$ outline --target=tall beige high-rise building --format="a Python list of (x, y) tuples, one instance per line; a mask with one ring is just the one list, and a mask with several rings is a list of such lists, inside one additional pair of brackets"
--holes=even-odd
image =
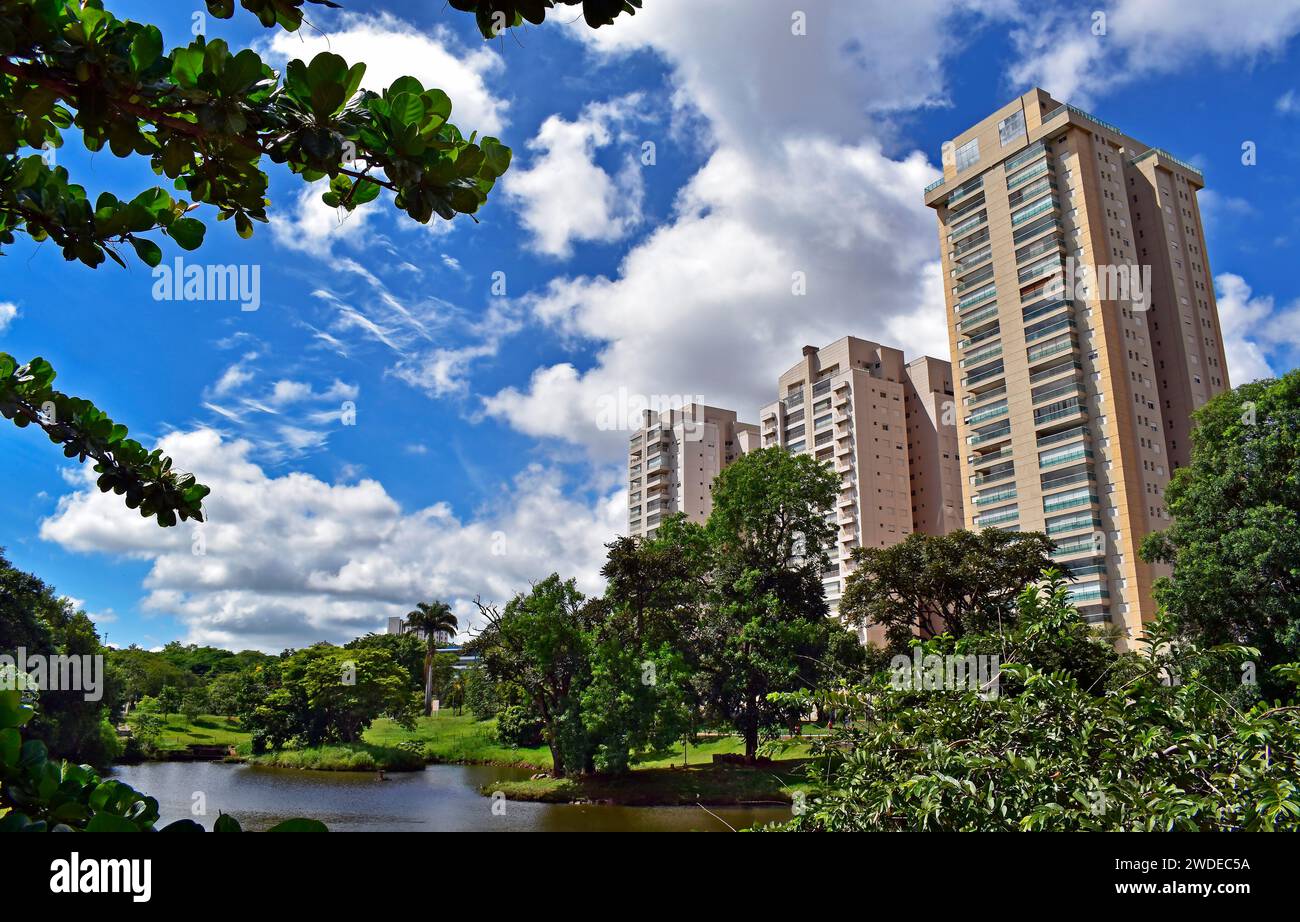
[(969, 527), (1044, 531), (1058, 543), (1056, 558), (1074, 572), (1074, 602), (1088, 618), (1125, 627), (1132, 639), (1155, 612), (1150, 588), (1158, 570), (1137, 558), (1144, 535), (1169, 526), (1163, 495), (1173, 468), (1188, 461), (1191, 412), (1230, 386), (1196, 194), (1205, 182), (1196, 168), (1036, 89), (1015, 100), (945, 144), (944, 177), (924, 191), (925, 202), (938, 214), (951, 347), (961, 411), (963, 502)]
[[(779, 400), (759, 411), (763, 447), (781, 446), (793, 452), (808, 453), (832, 467), (841, 478), (836, 507), (828, 515), (837, 527), (837, 539), (824, 580), (827, 601), (837, 611), (845, 579), (852, 570), (851, 554), (858, 546), (889, 546), (917, 531), (940, 534), (959, 526), (961, 519), (957, 437), (953, 424), (951, 370), (948, 363), (926, 357), (906, 365), (902, 351), (850, 336), (819, 349), (805, 345), (802, 360), (779, 377)], [(863, 640), (881, 638), (865, 634)]]
[(629, 510), (628, 535), (636, 537), (652, 536), (665, 516), (682, 511), (691, 521), (704, 522), (712, 510), (711, 486), (718, 474), (745, 451), (757, 446), (758, 429), (757, 425), (738, 422), (736, 412), (697, 404), (689, 404), (681, 408), (656, 413), (650, 410), (643, 411), (643, 427), (629, 438)]

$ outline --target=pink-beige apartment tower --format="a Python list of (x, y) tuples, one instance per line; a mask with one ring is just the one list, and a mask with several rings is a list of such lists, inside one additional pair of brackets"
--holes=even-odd
[[(853, 570), (852, 552), (859, 547), (893, 545), (915, 531), (941, 535), (961, 525), (961, 491), (950, 363), (925, 357), (907, 364), (901, 351), (851, 336), (822, 347), (804, 346), (802, 360), (779, 377), (778, 400), (759, 411), (762, 444), (810, 454), (832, 467), (841, 479), (835, 508), (828, 515), (837, 527), (836, 542), (823, 582), (831, 611), (837, 611), (845, 579)], [(862, 640), (880, 642), (882, 638), (863, 632)]]
[(657, 413), (648, 409), (643, 412), (642, 427), (629, 438), (629, 510), (628, 535), (635, 537), (653, 536), (664, 517), (678, 512), (685, 513), (691, 521), (704, 522), (712, 511), (712, 484), (719, 473), (745, 451), (757, 445), (758, 426), (738, 422), (736, 412), (697, 404), (689, 404), (680, 409), (672, 409)]
[(1035, 88), (945, 144), (943, 178), (924, 190), (925, 203), (937, 211), (951, 346), (959, 403), (963, 506), (968, 527), (1046, 532), (1057, 544), (1056, 559), (1076, 577), (1070, 592), (1084, 616), (1125, 629), (1120, 645), (1128, 648), (1155, 612), (1151, 589), (1160, 569), (1140, 561), (1137, 549), (1145, 536), (1170, 524), (1163, 497), (1172, 469), (1188, 462), (1191, 413), (1230, 385), (1196, 194), (1205, 183), (1195, 167)]

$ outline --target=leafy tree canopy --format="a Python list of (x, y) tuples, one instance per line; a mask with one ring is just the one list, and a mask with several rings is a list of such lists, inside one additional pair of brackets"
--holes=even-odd
[(889, 547), (859, 547), (854, 553), (855, 568), (846, 581), (840, 607), (841, 617), (851, 624), (884, 626), (890, 650), (906, 650), (914, 636), (929, 637), (945, 632), (960, 637), (967, 633), (992, 631), (1016, 617), (1016, 599), (1023, 587), (1051, 565), (1052, 542), (1040, 533), (1013, 533), (989, 529), (978, 532), (959, 530), (940, 537), (916, 533)]
[[(1279, 379), (1253, 382), (1217, 396), (1196, 412), (1190, 464), (1175, 472), (1164, 497), (1174, 523), (1165, 531), (1148, 537), (1140, 550), (1146, 559), (1173, 564), (1173, 577), (1156, 580), (1155, 597), (1177, 622), (1184, 633), (1210, 644), (1241, 643), (1260, 649), (1265, 666), (1300, 660), (1300, 369)], [(1259, 673), (1266, 690), (1278, 690), (1273, 674), (1266, 668)]]

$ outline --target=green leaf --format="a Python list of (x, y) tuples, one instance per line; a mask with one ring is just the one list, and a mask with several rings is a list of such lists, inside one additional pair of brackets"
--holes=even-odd
[(130, 241), (140, 259), (152, 268), (159, 265), (163, 255), (160, 247), (148, 238), (132, 237)]
[(182, 249), (189, 251), (195, 250), (202, 244), (206, 230), (205, 225), (196, 219), (190, 218), (179, 218), (171, 223), (167, 228), (168, 235), (172, 237)]

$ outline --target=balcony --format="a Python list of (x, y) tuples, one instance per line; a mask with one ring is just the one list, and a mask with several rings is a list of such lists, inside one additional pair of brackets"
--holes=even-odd
[(1011, 424), (1007, 422), (1000, 425), (992, 427), (982, 432), (978, 432), (967, 437), (967, 443), (972, 447), (984, 444), (995, 444), (999, 442), (1009, 440), (1011, 436)]
[(991, 360), (1002, 355), (1003, 351), (1002, 344), (999, 342), (980, 349), (960, 360), (959, 367), (964, 368), (975, 366)]
[(969, 407), (1005, 395), (1007, 391), (1004, 383), (1003, 385), (978, 394), (972, 394), (965, 397), (963, 402)]
[(1008, 406), (1004, 400), (1001, 404), (988, 407), (970, 415), (964, 421), (968, 426), (977, 425), (981, 423), (1007, 415), (1009, 411)]
[(957, 325), (959, 330), (965, 330), (977, 327), (981, 324), (989, 320), (998, 318), (998, 309), (996, 304), (995, 304), (974, 313), (960, 320)]
[(1070, 359), (1042, 369), (1029, 377), (1031, 385), (1038, 384), (1060, 375), (1068, 373), (1072, 374), (1082, 370), (1083, 366), (1077, 359)]
[(983, 303), (996, 296), (997, 292), (995, 284), (989, 284), (965, 296), (958, 301), (956, 307), (957, 312), (961, 313), (973, 306)]
[(991, 527), (1018, 520), (1019, 515), (1017, 507), (1003, 510), (992, 511), (984, 515), (976, 516), (973, 520), (974, 527), (979, 528)]
[(976, 470), (982, 469), (993, 462), (1003, 459), (1008, 459), (1012, 457), (1014, 453), (1011, 446), (1006, 446), (998, 451), (985, 454), (976, 454), (967, 456), (968, 463)]
[(1084, 398), (1076, 397), (1040, 408), (1034, 411), (1034, 424), (1036, 428), (1056, 424), (1064, 420), (1070, 420), (1087, 417), (1088, 413)]
[(1050, 358), (1077, 349), (1077, 342), (1072, 334), (1068, 337), (1048, 342), (1027, 350), (1027, 361), (1032, 365)]
[(1093, 554), (1100, 553), (1099, 543), (1095, 535), (1090, 535), (1082, 538), (1076, 538), (1057, 545), (1052, 555), (1054, 558), (1061, 557), (1068, 557), (1080, 553), (1086, 553)]
[(972, 486), (981, 486), (1002, 480), (1015, 475), (1014, 463), (1007, 463), (996, 467), (983, 474), (972, 475), (969, 479)]
[(1090, 431), (1085, 425), (1050, 434), (1039, 435), (1037, 439), (1037, 445), (1040, 449), (1052, 445), (1090, 436)]
[(1038, 157), (1051, 153), (1051, 146), (1043, 139), (1029, 146), (1004, 162), (1004, 173), (1008, 175), (1012, 174), (1022, 166), (1028, 164)]
[(1100, 529), (1102, 525), (1100, 518), (1092, 513), (1085, 513), (1065, 518), (1046, 524), (1045, 533), (1050, 536), (1060, 534), (1065, 534), (1084, 530), (1095, 531)]
[(1009, 175), (1006, 180), (1006, 184), (1008, 191), (1021, 187), (1035, 178), (1044, 174), (1051, 168), (1051, 161), (1045, 158), (1037, 163), (1013, 175)]
[(999, 360), (990, 367), (966, 376), (963, 380), (963, 386), (967, 388), (971, 388), (981, 383), (988, 382), (1003, 376), (1005, 369), (1003, 361)]
[(1043, 499), (1043, 511), (1047, 514), (1072, 508), (1098, 504), (1098, 497), (1087, 488), (1070, 493), (1058, 495)]
[(1054, 191), (1041, 199), (1025, 206), (1011, 215), (1011, 222), (1013, 227), (1018, 227), (1035, 218), (1060, 208), (1059, 203)]
[(1094, 455), (1093, 451), (1081, 445), (1040, 454), (1038, 464), (1039, 470), (1051, 468), (1077, 461), (1093, 459)]
[(1045, 493), (1077, 484), (1096, 482), (1096, 475), (1089, 468), (1079, 471), (1051, 478), (1044, 477), (1041, 481), (1041, 488)]
[(1073, 307), (1073, 302), (1068, 299), (1056, 299), (1043, 302), (1039, 302), (1022, 308), (1022, 320), (1026, 323), (1044, 317), (1060, 310)]
[(1004, 501), (1016, 498), (1017, 494), (1017, 489), (1013, 486), (990, 493), (977, 495), (971, 500), (975, 506), (981, 506)]
[(1077, 327), (1074, 317), (1066, 315), (1055, 319), (1050, 319), (1044, 322), (1026, 329), (1025, 334), (1026, 343), (1034, 342), (1064, 330), (1076, 331)]
[(963, 237), (972, 232), (978, 229), (987, 222), (987, 211), (982, 211), (977, 214), (961, 222), (957, 225), (951, 228), (947, 238), (950, 243), (955, 243)]

